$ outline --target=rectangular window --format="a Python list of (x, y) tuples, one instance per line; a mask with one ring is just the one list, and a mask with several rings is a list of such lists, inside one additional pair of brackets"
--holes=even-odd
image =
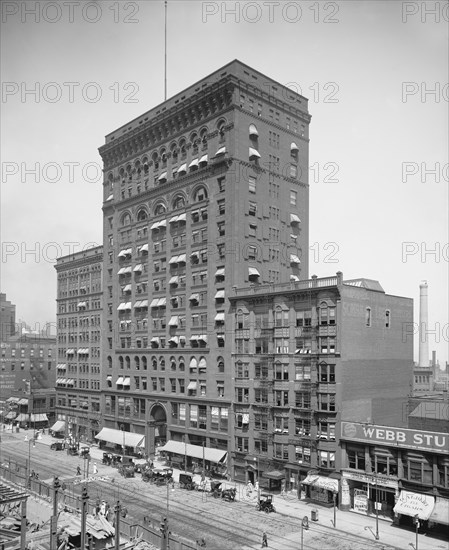
[(256, 193), (256, 178), (251, 176), (248, 177), (249, 192), (252, 193)]
[(386, 310), (385, 315), (385, 326), (386, 328), (390, 328), (390, 320), (391, 322), (390, 316), (391, 318), (390, 310)]
[(295, 206), (297, 206), (297, 192), (292, 190), (290, 192), (290, 205)]
[(248, 212), (250, 216), (256, 216), (257, 212), (257, 205), (255, 202), (249, 201), (249, 210)]

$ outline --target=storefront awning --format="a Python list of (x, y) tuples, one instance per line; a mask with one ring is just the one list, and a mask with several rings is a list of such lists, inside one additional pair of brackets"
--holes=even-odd
[(261, 476), (267, 479), (280, 480), (285, 479), (285, 473), (278, 470), (272, 470), (274, 471), (263, 472)]
[(228, 451), (194, 445), (176, 441), (169, 440), (164, 446), (158, 448), (159, 451), (168, 452), (184, 456), (186, 455), (198, 459), (202, 459), (204, 454), (204, 459), (208, 461), (216, 463), (224, 461)]
[(23, 398), (18, 401), (18, 405), (28, 405), (28, 400), (27, 398)]
[(334, 492), (338, 492), (338, 480), (330, 478), (324, 476), (314, 475), (309, 474), (301, 483), (312, 486), (321, 488), (330, 491)]
[(435, 504), (434, 508), (428, 520), (438, 523), (442, 524), (449, 525), (449, 500), (441, 497), (436, 497)]
[(19, 399), (20, 398), (14, 397), (10, 397), (5, 401), (8, 403), (18, 403)]
[(31, 414), (30, 417), (30, 421), (33, 422), (43, 422), (48, 421), (48, 418), (46, 414), (44, 413), (40, 413), (36, 414)]
[(295, 214), (291, 213), (290, 216), (290, 223), (293, 224), (300, 223), (300, 218)]
[(60, 432), (65, 430), (65, 421), (60, 421), (62, 420), (55, 422), (51, 428), (50, 429), (51, 431), (56, 432)]
[(415, 517), (417, 514), (420, 520), (428, 520), (430, 517), (434, 508), (435, 502), (435, 497), (433, 496), (402, 490), (398, 499), (393, 509), (394, 513)]
[(10, 411), (5, 417), (5, 419), (14, 419), (16, 416), (16, 412), (12, 411)]
[(143, 447), (145, 443), (145, 436), (141, 434), (134, 433), (108, 428), (103, 428), (95, 437), (96, 439), (123, 446), (123, 444), (127, 447)]
[(28, 420), (28, 414), (19, 414), (15, 419), (16, 421), (21, 422), (27, 422)]

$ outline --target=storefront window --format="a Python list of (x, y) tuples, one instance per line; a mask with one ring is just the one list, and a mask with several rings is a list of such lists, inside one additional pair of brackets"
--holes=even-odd
[(425, 457), (414, 455), (409, 454), (406, 458), (406, 465), (407, 479), (411, 481), (415, 481), (428, 484), (432, 484), (432, 466)]
[(397, 466), (397, 461), (395, 457), (385, 454), (376, 453), (372, 457), (372, 461), (374, 472), (385, 475), (393, 476), (397, 476), (398, 471)]
[(437, 463), (438, 469), (439, 478), (438, 482), (440, 486), (441, 485), (445, 487), (449, 487), (449, 459), (445, 458), (440, 458)]

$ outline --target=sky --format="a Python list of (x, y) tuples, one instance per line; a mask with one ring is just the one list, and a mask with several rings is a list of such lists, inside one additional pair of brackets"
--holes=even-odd
[[(169, 98), (235, 58), (309, 98), (310, 125), (310, 275), (327, 276), (342, 270), (345, 279), (364, 277), (379, 280), (387, 293), (414, 298), (414, 321), (418, 324), (419, 284), (425, 279), (429, 286), (429, 350), (436, 350), (441, 366), (449, 358), (448, 89), (448, 10), (446, 2), (357, 1), (319, 2), (205, 2), (168, 0), (167, 17), (167, 85)], [(160, 1), (79, 1), (66, 2), (2, 1), (1, 46), (1, 264), (1, 289), (16, 306), (17, 317), (36, 327), (56, 322), (56, 285), (55, 258), (102, 243), (102, 177), (99, 150), (105, 135), (164, 101), (164, 3)], [(418, 359), (418, 337), (416, 333), (414, 356)]]

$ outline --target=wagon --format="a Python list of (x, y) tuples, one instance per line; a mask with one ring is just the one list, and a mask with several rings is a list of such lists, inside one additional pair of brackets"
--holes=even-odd
[(106, 465), (111, 465), (113, 457), (114, 456), (110, 453), (106, 452), (103, 453), (102, 463)]
[(179, 486), (184, 489), (191, 490), (197, 489), (197, 485), (195, 481), (193, 481), (193, 477), (191, 474), (181, 473), (179, 475)]
[(74, 456), (78, 455), (78, 449), (77, 445), (70, 445), (67, 450), (68, 454)]
[(118, 470), (120, 474), (121, 475), (126, 478), (131, 477), (135, 477), (135, 467), (132, 463), (127, 465), (123, 465), (119, 466)]
[(90, 459), (91, 457), (90, 452), (90, 448), (86, 446), (84, 447), (82, 447), (79, 452), (79, 456), (85, 459)]
[(64, 442), (58, 441), (59, 442), (54, 442), (50, 445), (50, 449), (55, 451), (64, 450), (65, 446)]
[(168, 468), (164, 468), (162, 469), (153, 469), (153, 475), (151, 479), (151, 481), (155, 483), (157, 485), (163, 485), (172, 480), (173, 470)]

